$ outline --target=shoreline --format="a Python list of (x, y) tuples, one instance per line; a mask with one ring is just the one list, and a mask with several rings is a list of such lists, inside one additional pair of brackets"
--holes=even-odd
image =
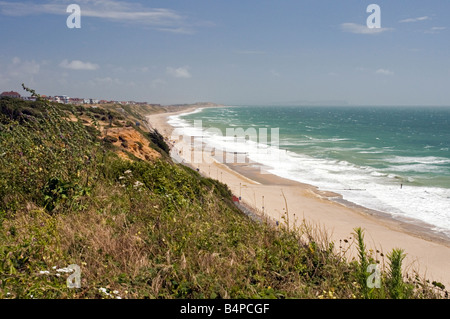
[[(238, 197), (243, 198), (241, 202), (268, 217), (281, 223), (287, 223), (295, 227), (299, 219), (305, 220), (310, 224), (318, 226), (326, 230), (330, 240), (334, 242), (336, 246), (346, 240), (352, 242), (354, 228), (361, 227), (365, 232), (366, 249), (378, 252), (373, 256), (379, 260), (381, 253), (385, 255), (394, 248), (403, 248), (407, 255), (404, 264), (408, 270), (416, 270), (420, 276), (443, 283), (446, 287), (450, 287), (450, 274), (445, 270), (450, 268), (450, 240), (432, 231), (427, 224), (414, 220), (399, 220), (389, 214), (369, 209), (350, 202), (343, 199), (341, 195), (320, 190), (314, 186), (283, 178), (267, 172), (262, 174), (257, 163), (252, 162), (244, 164), (233, 163), (229, 164), (220, 163), (211, 156), (210, 163), (190, 164), (193, 169), (197, 168), (203, 176), (216, 179), (228, 185), (232, 192)], [(175, 128), (166, 122), (169, 116), (184, 114), (194, 111), (200, 107), (193, 106), (180, 111), (155, 114), (146, 117), (151, 127), (155, 128), (169, 141), (171, 147), (192, 147), (188, 143), (175, 139), (171, 136)]]

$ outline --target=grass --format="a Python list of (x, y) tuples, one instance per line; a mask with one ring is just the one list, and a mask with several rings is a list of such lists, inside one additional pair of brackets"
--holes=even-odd
[[(33, 103), (10, 99), (1, 99), (2, 112), (0, 122), (0, 298), (283, 298), (440, 298), (444, 290), (423, 280), (406, 281), (400, 270), (404, 252), (395, 249), (388, 257), (390, 268), (381, 273), (381, 288), (368, 290), (364, 282), (368, 277), (366, 267), (375, 260), (366, 252), (362, 229), (356, 230), (360, 261), (348, 260), (328, 239), (326, 232), (305, 222), (291, 230), (284, 226), (276, 228), (266, 223), (255, 223), (237, 209), (231, 199), (232, 195), (227, 186), (215, 180), (202, 177), (192, 169), (172, 163), (167, 157), (152, 161), (129, 161), (118, 158), (113, 149), (96, 136), (95, 130), (87, 129), (81, 120), (68, 122), (69, 116), (79, 116), (79, 110), (40, 101)], [(68, 289), (65, 283), (69, 274), (62, 271), (70, 264), (79, 265), (81, 270), (81, 289)], [(164, 147), (163, 140), (155, 134), (153, 140), (161, 152)]]

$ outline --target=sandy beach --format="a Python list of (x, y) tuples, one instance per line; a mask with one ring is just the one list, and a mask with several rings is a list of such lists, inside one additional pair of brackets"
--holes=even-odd
[[(373, 250), (374, 256), (383, 261), (381, 254), (386, 255), (394, 248), (402, 248), (407, 255), (404, 262), (405, 270), (409, 272), (416, 271), (431, 281), (435, 280), (444, 284), (446, 288), (450, 288), (450, 245), (449, 240), (429, 231), (425, 225), (413, 221), (407, 222), (395, 220), (388, 215), (345, 202), (339, 195), (320, 191), (313, 186), (282, 178), (262, 171), (257, 163), (223, 164), (209, 157), (207, 160), (191, 165), (203, 175), (216, 179), (228, 185), (232, 191), (242, 202), (280, 224), (287, 224), (291, 227), (299, 226), (303, 219), (309, 224), (325, 229), (337, 250), (341, 246), (344, 251), (353, 240), (354, 228), (359, 227), (365, 230), (365, 240), (367, 248)], [(148, 124), (164, 135), (174, 150), (192, 147), (191, 141), (179, 139), (174, 128), (167, 123), (167, 117), (175, 114), (191, 112), (195, 108), (191, 108), (177, 112), (156, 114), (147, 116)], [(192, 156), (201, 156), (205, 159), (205, 153), (195, 155), (201, 150), (194, 150)], [(175, 151), (175, 158), (179, 152)], [(384, 262), (388, 262), (385, 257)]]

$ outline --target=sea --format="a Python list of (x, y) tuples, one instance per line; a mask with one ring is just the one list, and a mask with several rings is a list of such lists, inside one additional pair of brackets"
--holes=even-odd
[[(431, 230), (450, 239), (450, 107), (348, 106), (274, 106), (234, 106), (219, 108), (204, 108), (188, 113), (169, 117), (169, 123), (177, 128), (178, 133), (197, 137), (202, 136), (202, 141), (211, 147), (224, 148), (229, 152), (245, 152), (250, 160), (264, 165), (271, 174), (316, 186), (321, 190), (334, 192), (342, 195), (344, 200), (370, 209), (388, 214), (394, 219), (420, 221), (429, 225)], [(243, 138), (227, 135), (227, 130), (239, 129), (249, 132), (261, 133), (256, 138), (250, 134)]]

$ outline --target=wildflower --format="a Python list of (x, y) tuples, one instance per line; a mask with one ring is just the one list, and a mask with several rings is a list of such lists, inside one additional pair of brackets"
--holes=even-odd
[(55, 270), (58, 272), (62, 272), (67, 273), (73, 272), (73, 269), (66, 268), (63, 268)]
[(120, 176), (119, 179), (120, 180), (125, 179), (125, 177), (124, 176)]
[(107, 296), (110, 297), (111, 297), (113, 296), (109, 293), (108, 293), (106, 288), (100, 287), (99, 290), (101, 292)]
[(134, 188), (138, 188), (144, 185), (142, 182), (138, 181), (137, 180), (134, 184)]
[(44, 271), (39, 271), (39, 274), (43, 275), (44, 274), (50, 274), (50, 272), (46, 270)]
[(126, 174), (130, 174), (133, 172), (131, 170), (127, 170), (123, 173)]

